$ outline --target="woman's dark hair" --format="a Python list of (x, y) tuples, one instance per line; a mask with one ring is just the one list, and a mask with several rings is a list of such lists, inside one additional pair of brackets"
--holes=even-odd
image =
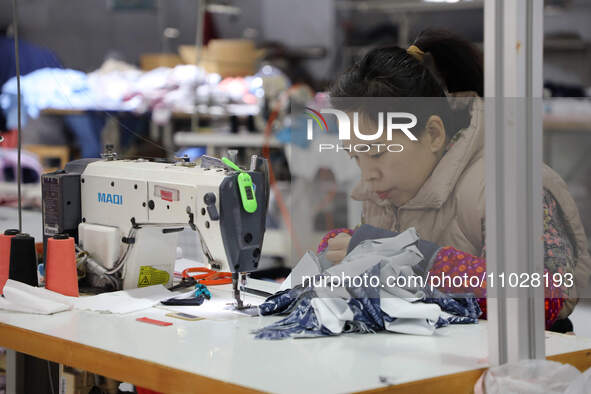
[[(425, 53), (422, 61), (409, 54), (406, 49), (394, 46), (373, 49), (337, 79), (329, 92), (332, 99), (351, 97), (396, 97), (405, 98), (446, 97), (446, 92), (453, 93), (465, 91), (474, 91), (478, 96), (483, 97), (483, 57), (481, 51), (469, 42), (447, 31), (437, 30), (427, 30), (420, 33), (413, 44)], [(469, 119), (468, 109), (454, 111), (446, 104), (437, 111), (446, 126), (446, 132), (449, 139), (461, 128), (467, 126)], [(428, 116), (419, 117), (419, 126), (424, 125)]]

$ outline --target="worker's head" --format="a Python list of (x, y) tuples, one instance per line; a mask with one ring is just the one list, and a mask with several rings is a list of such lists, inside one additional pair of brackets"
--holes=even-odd
[[(378, 48), (371, 51), (336, 80), (331, 89), (331, 96), (334, 105), (349, 113), (358, 112), (358, 123), (360, 132), (370, 134), (378, 128), (378, 112), (384, 111), (407, 112), (416, 115), (417, 123), (411, 130), (418, 140), (412, 142), (404, 133), (392, 133), (391, 139), (386, 141), (386, 132), (380, 140), (371, 143), (398, 144), (403, 145), (403, 151), (394, 153), (375, 147), (366, 152), (352, 152), (351, 156), (355, 159), (361, 170), (363, 179), (367, 182), (371, 190), (378, 192), (381, 198), (389, 199), (397, 206), (403, 205), (416, 194), (443, 155), (452, 137), (461, 129), (467, 126), (470, 120), (469, 107), (460, 105), (458, 110), (449, 100), (449, 96), (483, 95), (483, 77), (482, 54), (470, 43), (447, 32), (429, 30), (421, 33), (409, 49), (396, 47)], [(382, 98), (397, 98), (392, 100), (394, 108), (383, 108), (388, 101)], [(350, 144), (368, 143), (353, 138)]]

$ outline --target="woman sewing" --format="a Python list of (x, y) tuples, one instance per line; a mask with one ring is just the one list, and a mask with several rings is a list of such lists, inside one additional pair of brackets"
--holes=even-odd
[[(449, 107), (418, 118), (417, 126), (413, 129), (418, 141), (410, 143), (403, 133), (394, 134), (388, 143), (404, 145), (404, 151), (397, 153), (370, 151), (349, 153), (361, 169), (361, 180), (352, 193), (352, 198), (363, 202), (362, 223), (397, 233), (414, 226), (421, 237), (442, 247), (427, 268), (432, 275), (480, 275), (486, 271), (485, 256), (485, 181), (483, 107), (483, 59), (479, 50), (467, 42), (447, 32), (427, 31), (422, 33), (408, 49), (393, 47), (374, 49), (338, 78), (331, 89), (331, 97), (335, 99), (347, 97), (437, 97), (441, 98), (462, 97), (465, 102), (471, 96), (468, 104), (454, 106), (453, 100), (444, 100)], [(591, 268), (586, 237), (576, 206), (563, 181), (554, 171), (543, 165), (544, 259), (545, 272), (571, 274), (577, 286), (586, 286)], [(546, 287), (546, 328), (568, 333), (573, 329), (568, 317), (577, 303), (576, 287)], [(340, 262), (346, 254), (352, 231), (332, 233), (324, 241), (327, 259), (335, 263)], [(448, 113), (466, 111), (469, 115), (466, 125), (460, 126), (449, 120)], [(482, 288), (472, 289), (477, 297), (481, 297), (481, 307), (486, 311), (486, 284)], [(370, 116), (360, 117), (360, 128), (376, 130)], [(441, 289), (453, 293), (452, 288)]]

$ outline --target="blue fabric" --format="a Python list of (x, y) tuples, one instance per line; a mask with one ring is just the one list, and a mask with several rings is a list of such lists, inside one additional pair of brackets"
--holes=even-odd
[[(283, 339), (294, 336), (303, 337), (334, 336), (335, 334), (319, 324), (310, 300), (317, 296), (313, 288), (299, 286), (292, 289), (280, 292), (270, 297), (259, 307), (261, 315), (287, 315), (287, 317), (259, 330), (255, 331), (255, 338), (260, 339)], [(390, 322), (397, 320), (383, 312), (380, 307), (380, 298), (362, 296), (369, 290), (361, 288), (347, 289), (353, 297), (348, 300), (348, 305), (355, 317), (345, 325), (344, 333), (372, 333), (384, 330), (384, 321)], [(432, 291), (424, 289), (428, 297), (422, 302), (438, 304), (444, 312), (451, 314), (448, 318), (440, 317), (435, 324), (436, 329), (451, 324), (475, 324), (482, 313), (475, 297), (467, 295), (459, 299), (454, 299), (436, 290)]]
[[(435, 289), (421, 288), (418, 284), (399, 289), (382, 287), (376, 286), (339, 288), (336, 293), (327, 292), (324, 288), (305, 287), (299, 286), (276, 294), (270, 297), (259, 307), (261, 315), (287, 315), (287, 317), (259, 330), (255, 331), (256, 338), (265, 339), (280, 339), (291, 337), (337, 335), (341, 332), (371, 333), (386, 330), (424, 335), (433, 332), (431, 330), (453, 324), (473, 324), (477, 322), (481, 312), (477, 299), (471, 294), (460, 295), (455, 299)], [(418, 273), (416, 267), (429, 260), (438, 248), (434, 243), (422, 242), (413, 228), (400, 234), (392, 233), (381, 233), (370, 226), (362, 227), (356, 231), (358, 246), (348, 254), (345, 260), (339, 265), (343, 272), (360, 272), (359, 267), (365, 267), (359, 277), (381, 277), (394, 274), (410, 277), (410, 272)], [(439, 308), (423, 308), (416, 305), (417, 302), (436, 304)], [(334, 266), (325, 272), (339, 276), (338, 266)], [(399, 297), (400, 303), (385, 302), (386, 298), (380, 297)], [(409, 261), (389, 259), (388, 256), (403, 256)], [(314, 300), (320, 295), (324, 296), (327, 301)], [(399, 321), (396, 316), (410, 316)], [(320, 321), (331, 327), (332, 331), (323, 326)], [(310, 283), (322, 283), (322, 280), (314, 280)], [(316, 306), (321, 314), (317, 317)], [(426, 320), (419, 320), (420, 315)], [(380, 242), (375, 239), (383, 238)]]
[(259, 307), (262, 315), (283, 314), (289, 314), (286, 318), (255, 332), (257, 339), (282, 339), (287, 338), (295, 334), (306, 334), (309, 336), (328, 336), (333, 334), (321, 326), (317, 319), (313, 308), (310, 303), (311, 299), (316, 296), (312, 289), (299, 287), (293, 289), (287, 290), (270, 297)]
[[(89, 87), (86, 74), (79, 71), (56, 68), (44, 68), (32, 72), (21, 78), (22, 109), (26, 116), (21, 119), (22, 125), (26, 124), (27, 117), (37, 118), (41, 110), (48, 108), (71, 109), (83, 109), (94, 108), (96, 100)], [(15, 129), (17, 125), (17, 84), (16, 77), (12, 77), (3, 85), (0, 97), (0, 106), (5, 113), (8, 129)]]
[(477, 322), (478, 318), (482, 313), (479, 304), (473, 294), (455, 294), (455, 299), (449, 296), (436, 289), (431, 290), (428, 288), (423, 289), (428, 296), (422, 302), (429, 303), (434, 303), (439, 305), (443, 311), (444, 311), (453, 315), (444, 320), (441, 316), (436, 324), (437, 328), (449, 325), (450, 324), (472, 324)]
[[(60, 62), (52, 51), (32, 44), (25, 40), (19, 39), (19, 66), (21, 75), (26, 75), (33, 71), (43, 68), (49, 67), (54, 68), (61, 68), (62, 66)], [(8, 80), (16, 75), (16, 69), (14, 39), (9, 37), (0, 37), (0, 86), (3, 86)]]
[(101, 144), (101, 133), (105, 125), (106, 121), (104, 113), (98, 112), (88, 112), (78, 115), (70, 115), (64, 116), (64, 122), (75, 136), (80, 149), (82, 158), (98, 158), (103, 150)]

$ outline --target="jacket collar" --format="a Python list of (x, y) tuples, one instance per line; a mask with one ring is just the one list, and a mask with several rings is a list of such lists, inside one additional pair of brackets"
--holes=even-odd
[[(466, 128), (459, 131), (459, 135), (450, 148), (440, 160), (430, 175), (414, 197), (404, 205), (398, 208), (407, 209), (440, 208), (449, 197), (462, 173), (474, 158), (481, 156), (484, 144), (483, 114), (483, 101), (479, 98), (474, 98), (472, 104), (470, 125)], [(352, 190), (351, 197), (355, 200), (364, 201), (369, 200), (381, 206), (392, 205), (389, 201), (381, 200), (376, 193), (370, 191), (366, 182), (362, 180)]]

